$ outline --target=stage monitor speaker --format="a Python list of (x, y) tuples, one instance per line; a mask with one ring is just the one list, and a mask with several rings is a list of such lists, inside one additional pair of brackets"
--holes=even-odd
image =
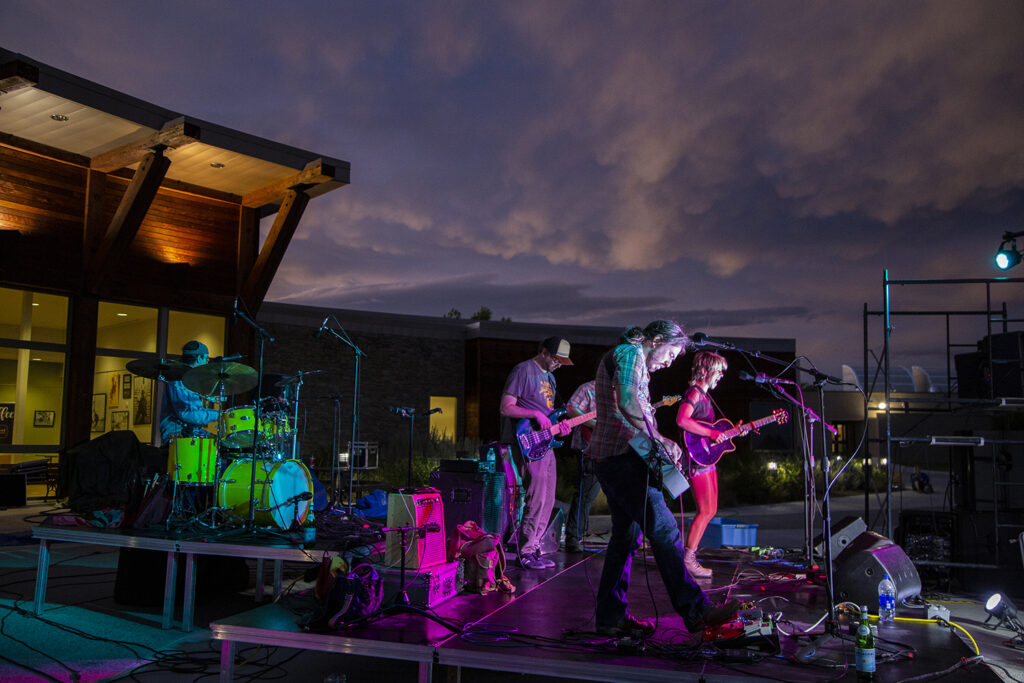
[[(830, 531), (830, 555), (833, 560), (855, 539), (868, 528), (860, 517), (848, 516), (832, 524)], [(814, 540), (814, 551), (817, 556), (824, 557), (824, 546), (821, 533)]]
[[(405, 568), (413, 571), (438, 565), (447, 561), (447, 552), (445, 538), (445, 523), (441, 495), (436, 489), (411, 493), (393, 493), (389, 495), (388, 504), (387, 524), (388, 528), (413, 527), (422, 527), (429, 524), (436, 525), (436, 531), (426, 531), (422, 536), (416, 532), (407, 532), (406, 541)], [(394, 531), (386, 533), (385, 564), (390, 567), (402, 567), (402, 532)]]
[(509, 521), (507, 492), (504, 472), (477, 472), (434, 471), (430, 475), (430, 482), (441, 494), (445, 515), (445, 533), (447, 538), (451, 538), (456, 532), (457, 525), (469, 520), (475, 521), (484, 531), (497, 534), (502, 538), (508, 526)]
[(987, 370), (987, 356), (977, 351), (968, 353), (958, 354), (954, 356), (957, 380), (957, 392), (959, 398), (989, 398), (989, 380)]
[(905, 599), (921, 594), (921, 579), (912, 562), (902, 548), (889, 539), (874, 532), (866, 531), (858, 536), (833, 562), (833, 574), (836, 602), (848, 601), (877, 610), (878, 594), (878, 584), (887, 573), (896, 585), (896, 602), (898, 606)]

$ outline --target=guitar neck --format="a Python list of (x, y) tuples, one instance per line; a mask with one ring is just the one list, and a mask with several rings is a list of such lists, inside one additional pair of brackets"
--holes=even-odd
[(564, 424), (568, 425), (570, 429), (575, 427), (588, 421), (596, 418), (597, 411), (595, 410), (579, 416), (563, 420), (558, 424)]
[(735, 436), (743, 434), (747, 431), (760, 429), (760, 427), (773, 423), (778, 419), (777, 415), (773, 414), (746, 424), (747, 425), (735, 427), (726, 432), (727, 438), (732, 438)]

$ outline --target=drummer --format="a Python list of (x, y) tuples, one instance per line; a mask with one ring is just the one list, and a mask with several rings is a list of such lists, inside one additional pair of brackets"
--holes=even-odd
[[(202, 396), (187, 388), (181, 380), (166, 383), (162, 406), (160, 429), (162, 443), (168, 443), (173, 438), (208, 437), (216, 436), (204, 429), (205, 425), (218, 421), (218, 411), (204, 407)], [(182, 349), (182, 361), (192, 368), (207, 364), (209, 358), (209, 348), (199, 341), (193, 340), (186, 343)]]

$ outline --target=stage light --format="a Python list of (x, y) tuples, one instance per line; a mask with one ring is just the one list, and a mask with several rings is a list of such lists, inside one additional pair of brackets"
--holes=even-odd
[(1014, 249), (1001, 249), (996, 255), (995, 260), (996, 266), (1002, 270), (1007, 270), (1015, 266), (1021, 262), (1022, 258), (1020, 253)]
[(775, 471), (778, 469), (778, 465), (775, 461), (771, 461), (767, 463), (767, 465), (768, 470)]
[(886, 403), (884, 402), (880, 402), (878, 405), (878, 410), (883, 411), (886, 409)]
[(995, 593), (987, 599), (985, 606), (985, 610), (990, 616), (999, 619), (1000, 623), (1006, 619), (1012, 619), (1016, 617), (1017, 611), (1015, 605), (1005, 596), (999, 593)]
[(1002, 242), (994, 260), (997, 267), (1001, 270), (1007, 270), (1019, 264), (1022, 260), (1022, 254), (1018, 249), (1016, 243), (1015, 238), (1024, 235), (1024, 232), (1005, 232), (1002, 238)]

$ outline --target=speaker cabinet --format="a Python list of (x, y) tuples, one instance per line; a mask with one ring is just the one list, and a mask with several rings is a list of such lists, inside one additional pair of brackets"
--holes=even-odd
[[(445, 539), (445, 524), (441, 494), (434, 489), (412, 493), (393, 493), (389, 495), (388, 502), (387, 527), (391, 528), (412, 527), (422, 527), (429, 524), (436, 525), (436, 530), (429, 530), (423, 533), (412, 531), (406, 533), (405, 568), (413, 570), (432, 567), (447, 561), (447, 553)], [(386, 533), (385, 564), (390, 567), (402, 567), (402, 533), (397, 531)]]
[(990, 347), (992, 356), (991, 378), (994, 397), (1024, 397), (1024, 337), (1024, 333), (1017, 331), (990, 335), (984, 338), (979, 345), (979, 349), (987, 362), (987, 353)]
[(471, 472), (435, 471), (430, 474), (431, 485), (439, 490), (445, 511), (445, 536), (450, 539), (455, 533), (457, 525), (469, 520), (475, 521), (484, 531), (498, 534), (502, 539), (509, 524), (508, 499), (504, 472)]
[[(848, 516), (832, 524), (830, 531), (830, 556), (834, 561), (845, 548), (861, 534), (867, 530), (866, 524), (860, 517)], [(824, 545), (820, 534), (814, 539), (814, 551), (817, 556), (824, 557)]]
[(833, 561), (833, 573), (836, 602), (849, 601), (860, 605), (877, 606), (878, 584), (887, 573), (895, 583), (897, 606), (905, 599), (921, 594), (921, 581), (918, 572), (903, 549), (884, 536), (870, 531), (864, 531)]

